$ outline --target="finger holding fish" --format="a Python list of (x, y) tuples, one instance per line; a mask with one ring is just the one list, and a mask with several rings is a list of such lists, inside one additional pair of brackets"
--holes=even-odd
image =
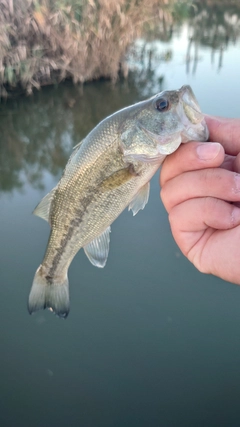
[[(161, 172), (161, 194), (163, 202), (168, 212), (171, 229), (174, 239), (183, 253), (195, 266), (199, 270), (204, 273), (213, 274), (226, 280), (239, 284), (239, 263), (240, 249), (239, 245), (240, 229), (240, 211), (239, 207), (240, 197), (240, 156), (236, 149), (239, 144), (236, 127), (231, 132), (226, 134), (226, 142), (221, 135), (221, 144), (217, 143), (200, 144), (196, 142), (191, 142), (187, 145), (183, 145), (174, 153), (165, 160)], [(227, 121), (213, 118), (206, 120), (210, 125), (210, 137), (219, 137), (218, 131), (219, 121), (228, 131), (240, 121), (231, 120)]]
[(213, 274), (225, 280), (239, 284), (239, 263), (240, 249), (239, 245), (240, 231), (240, 209), (237, 207), (220, 199), (212, 197), (202, 197), (200, 198), (188, 199), (172, 208), (169, 214), (169, 219), (173, 236), (176, 242), (183, 253), (194, 265), (201, 273)]
[(224, 161), (225, 157), (225, 153), (223, 148), (221, 144), (217, 143), (202, 143), (190, 141), (188, 144), (182, 144), (172, 155), (167, 157), (164, 162), (161, 169), (160, 180), (160, 184), (162, 188), (166, 182), (179, 175), (187, 171), (199, 170), (207, 168), (211, 168), (220, 167)]
[(161, 197), (167, 211), (170, 212), (172, 208), (186, 200), (195, 198), (206, 197), (212, 197), (224, 200), (230, 202), (240, 202), (240, 175), (236, 173), (220, 168), (209, 168), (196, 171), (185, 172), (173, 178), (165, 183), (161, 190)]

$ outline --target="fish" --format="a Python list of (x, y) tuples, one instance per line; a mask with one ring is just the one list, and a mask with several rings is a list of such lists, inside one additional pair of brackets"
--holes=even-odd
[(28, 309), (30, 314), (38, 310), (47, 308), (60, 317), (66, 318), (70, 308), (68, 269), (77, 252), (82, 248), (91, 263), (96, 267), (103, 268), (108, 258), (110, 237), (110, 226), (126, 207), (136, 215), (148, 202), (151, 178), (159, 168), (166, 156), (177, 150), (181, 143), (185, 143), (190, 140), (207, 141), (209, 134), (208, 129), (196, 98), (190, 86), (186, 85), (177, 90), (166, 90), (147, 99), (122, 109), (104, 119), (74, 148), (59, 182), (38, 204), (33, 213), (47, 221), (51, 228), (49, 239), (44, 258), (35, 274), (28, 301)]

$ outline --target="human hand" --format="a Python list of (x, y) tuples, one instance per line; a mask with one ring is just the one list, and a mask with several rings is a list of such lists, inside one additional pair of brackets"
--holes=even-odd
[(211, 273), (225, 280), (240, 284), (240, 207), (240, 174), (240, 119), (225, 119), (206, 116), (206, 120), (210, 133), (209, 141), (218, 141), (218, 143), (207, 143), (191, 142), (181, 145), (178, 150), (166, 158), (163, 164), (160, 177), (161, 191), (161, 197), (165, 207), (169, 214), (169, 219), (173, 237), (183, 253), (195, 266), (199, 270), (204, 273)]

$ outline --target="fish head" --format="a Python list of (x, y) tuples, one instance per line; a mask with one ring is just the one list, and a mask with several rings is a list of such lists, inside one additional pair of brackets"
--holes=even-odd
[(144, 160), (146, 156), (147, 147), (145, 149), (145, 153), (141, 156), (140, 151), (144, 145), (140, 142), (145, 138), (144, 142), (148, 148), (152, 153), (149, 157), (150, 162), (152, 157), (153, 161), (157, 160), (158, 155), (168, 155), (175, 151), (181, 144), (191, 140), (206, 141), (209, 135), (208, 129), (196, 98), (190, 86), (186, 85), (177, 90), (169, 91), (164, 91), (147, 100), (142, 103), (137, 104), (138, 108), (135, 110), (134, 119), (137, 124), (139, 131), (143, 134), (138, 136), (138, 142), (134, 145), (139, 147), (139, 154), (136, 153), (135, 159)]

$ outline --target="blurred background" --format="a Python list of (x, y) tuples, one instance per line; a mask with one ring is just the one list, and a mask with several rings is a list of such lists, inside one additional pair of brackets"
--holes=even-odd
[(103, 270), (95, 269), (80, 250), (69, 270), (71, 309), (69, 317), (64, 322), (45, 310), (30, 317), (25, 307), (34, 274), (43, 257), (49, 234), (49, 225), (31, 214), (38, 202), (58, 181), (73, 147), (103, 118), (119, 109), (166, 89), (177, 89), (184, 84), (191, 84), (204, 113), (240, 118), (240, 87), (239, 80), (240, 58), (240, 1), (208, 0), (203, 1), (145, 0), (0, 0), (0, 300), (1, 325), (0, 378), (0, 426), (5, 427), (79, 426), (84, 427), (240, 427), (240, 288), (214, 277), (201, 274), (185, 259), (173, 241), (166, 214), (159, 197), (159, 173), (152, 179), (149, 204), (135, 218), (127, 210), (113, 223), (108, 263)]

